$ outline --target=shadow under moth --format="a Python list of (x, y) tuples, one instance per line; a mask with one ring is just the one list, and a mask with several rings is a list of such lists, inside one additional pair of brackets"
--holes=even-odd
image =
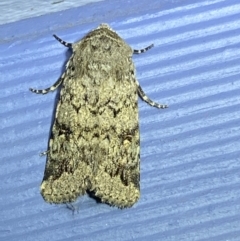
[(30, 89), (33, 93), (44, 94), (53, 91), (61, 85), (60, 97), (57, 105), (56, 112), (47, 151), (46, 150), (47, 160), (43, 180), (41, 186), (41, 194), (46, 202), (59, 204), (73, 202), (80, 196), (90, 191), (103, 202), (120, 208), (131, 207), (140, 198), (140, 143), (138, 113), (138, 95), (151, 106), (158, 108), (167, 108), (166, 105), (155, 103), (146, 96), (135, 77), (135, 69), (132, 59), (132, 55), (142, 53), (150, 49), (153, 45), (140, 50), (134, 50), (114, 31), (106, 24), (101, 24), (98, 28), (94, 29), (78, 42), (72, 44), (64, 41), (55, 35), (54, 36), (60, 43), (72, 50), (72, 54), (66, 65), (66, 70), (56, 82), (51, 87), (42, 90)]

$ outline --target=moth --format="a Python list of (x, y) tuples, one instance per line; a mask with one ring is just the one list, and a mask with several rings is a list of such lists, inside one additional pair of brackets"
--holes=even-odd
[(140, 86), (135, 76), (135, 68), (131, 55), (143, 53), (153, 47), (152, 45), (140, 50), (134, 50), (114, 31), (106, 24), (101, 24), (98, 28), (94, 29), (78, 42), (74, 43), (67, 43), (55, 35), (54, 36), (60, 43), (72, 50), (72, 54), (66, 65), (66, 70), (58, 80), (51, 87), (42, 90), (30, 89), (35, 94), (46, 94), (57, 89), (61, 85), (60, 97), (58, 101), (54, 122), (52, 128), (47, 151), (47, 160), (43, 180), (41, 186), (41, 194), (46, 202), (59, 204), (72, 202), (88, 191), (92, 193), (103, 202), (121, 208), (130, 207), (137, 202), (140, 196), (140, 142), (138, 112), (138, 95), (149, 105), (158, 108), (167, 108), (167, 105), (157, 103), (148, 98)]

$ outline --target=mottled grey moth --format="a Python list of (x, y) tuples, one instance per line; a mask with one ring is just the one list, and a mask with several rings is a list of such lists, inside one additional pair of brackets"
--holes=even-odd
[(43, 90), (30, 89), (33, 93), (44, 94), (53, 91), (61, 85), (60, 98), (57, 105), (55, 119), (52, 128), (47, 153), (47, 160), (43, 180), (41, 186), (41, 193), (46, 202), (53, 203), (67, 203), (75, 201), (79, 196), (83, 195), (88, 191), (93, 192), (101, 201), (120, 208), (131, 207), (140, 197), (140, 143), (138, 113), (138, 95), (148, 104), (157, 108), (166, 108), (166, 105), (155, 103), (146, 96), (135, 77), (135, 70), (131, 55), (142, 53), (150, 49), (153, 44), (141, 50), (134, 50), (114, 31), (106, 24), (102, 24), (97, 28), (93, 30), (77, 43), (68, 43), (53, 35), (60, 43), (71, 49), (73, 53), (66, 65), (66, 70), (53, 86)]

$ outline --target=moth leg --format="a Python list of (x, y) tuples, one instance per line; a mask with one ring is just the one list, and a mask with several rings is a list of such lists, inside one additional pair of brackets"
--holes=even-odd
[(142, 100), (144, 101), (151, 106), (158, 108), (162, 108), (163, 109), (168, 107), (168, 106), (164, 104), (160, 104), (151, 100), (144, 92), (141, 87), (138, 81), (136, 81), (137, 85), (138, 93)]
[(139, 50), (135, 50), (134, 48), (133, 53), (134, 54), (138, 54), (143, 53), (147, 51), (153, 47), (154, 45), (155, 44), (151, 44), (151, 45), (145, 48)]
[(48, 154), (49, 152), (49, 150), (48, 150), (46, 151), (45, 151), (41, 153), (40, 152), (40, 156), (43, 156)]
[[(33, 93), (40, 94), (46, 94), (50, 92), (51, 91), (53, 91), (59, 87), (62, 83), (65, 77), (66, 71), (62, 74), (62, 75), (51, 87), (41, 90), (34, 89), (30, 88), (29, 90), (33, 92)], [(60, 43), (69, 48), (72, 48), (72, 43), (68, 43), (62, 40), (62, 39), (55, 35), (53, 35)], [(69, 60), (66, 65), (66, 68), (68, 68), (69, 62), (72, 61), (74, 54), (73, 54), (71, 58)]]
[(79, 213), (79, 206), (76, 206), (71, 203), (66, 203), (66, 208), (67, 208), (72, 211), (73, 216), (75, 213), (75, 212)]
[(65, 71), (62, 75), (51, 87), (41, 90), (34, 89), (30, 88), (29, 90), (34, 93), (39, 94), (46, 94), (50, 92), (51, 91), (53, 91), (59, 87), (63, 81), (63, 80), (65, 76)]
[[(138, 81), (136, 81), (137, 85), (138, 91), (139, 96), (148, 104), (154, 107), (159, 108), (167, 108), (168, 106), (164, 104), (160, 104), (153, 101), (149, 98), (148, 97), (144, 92), (141, 87)], [(133, 53), (134, 54), (138, 54), (143, 53), (147, 51), (153, 47), (154, 45), (155, 44), (151, 44), (151, 45), (145, 48), (139, 50), (135, 50), (134, 48)]]
[(71, 48), (72, 48), (72, 43), (65, 42), (65, 41), (60, 38), (56, 35), (54, 33), (53, 37), (54, 36), (56, 40), (57, 40), (66, 47)]

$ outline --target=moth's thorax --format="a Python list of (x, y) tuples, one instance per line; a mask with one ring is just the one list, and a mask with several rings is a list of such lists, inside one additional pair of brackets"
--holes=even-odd
[[(115, 61), (122, 58), (124, 56), (127, 58), (131, 58), (133, 52), (131, 47), (114, 31), (110, 29), (108, 25), (104, 24), (105, 25), (101, 25), (96, 29), (87, 34), (83, 39), (73, 45), (74, 52), (78, 57), (78, 52), (81, 56), (85, 56), (92, 59), (98, 59), (103, 61), (107, 60), (111, 61)], [(80, 50), (82, 51), (77, 51)]]

